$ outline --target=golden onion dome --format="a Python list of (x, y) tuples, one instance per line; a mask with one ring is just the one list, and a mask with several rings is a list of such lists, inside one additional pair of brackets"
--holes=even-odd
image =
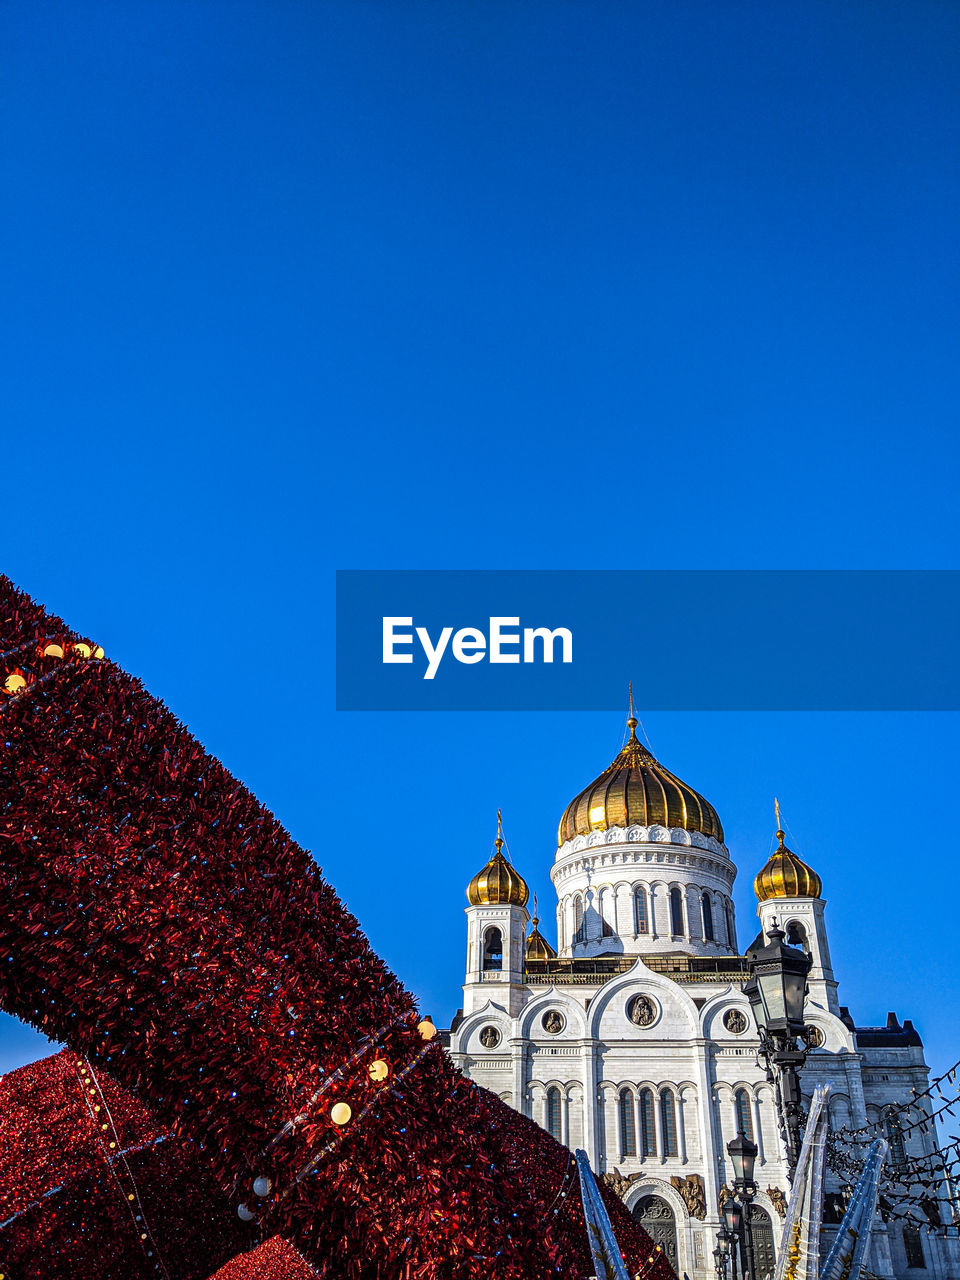
[(500, 811), (498, 811), (498, 824), (495, 855), (470, 881), (467, 888), (467, 898), (471, 906), (490, 905), (512, 905), (525, 906), (529, 897), (528, 885), (507, 860), (502, 851), (504, 844)]
[(525, 942), (525, 958), (529, 961), (541, 961), (556, 958), (556, 952), (546, 939), (539, 932), (539, 918), (537, 914), (536, 894), (534, 900), (534, 914), (531, 921), (532, 927), (531, 932)]
[(822, 881), (818, 874), (797, 855), (784, 845), (784, 832), (778, 829), (776, 833), (778, 840), (778, 846), (756, 877), (754, 883), (754, 892), (760, 902), (775, 898), (820, 898), (822, 891)]
[(614, 760), (601, 775), (570, 802), (561, 818), (558, 831), (558, 847), (577, 836), (614, 827), (625, 828), (635, 825), (650, 827), (654, 825), (696, 831), (723, 843), (723, 830), (718, 814), (708, 801), (661, 765), (636, 737), (637, 719), (631, 714), (627, 722), (630, 732), (628, 741)]

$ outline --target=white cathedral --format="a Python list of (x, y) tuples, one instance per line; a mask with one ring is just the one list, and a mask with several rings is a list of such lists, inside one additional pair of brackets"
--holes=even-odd
[[(712, 1280), (721, 1205), (733, 1180), (726, 1144), (742, 1130), (759, 1148), (754, 1178), (761, 1189), (751, 1207), (757, 1280), (772, 1275), (789, 1182), (772, 1089), (758, 1060), (758, 1036), (746, 995), (747, 961), (738, 947), (731, 891), (736, 874), (714, 806), (660, 764), (637, 738), (631, 713), (627, 743), (606, 770), (570, 802), (560, 821), (552, 878), (557, 894), (557, 947), (550, 945), (528, 912), (528, 886), (505, 856), (499, 821), (495, 854), (467, 886), (467, 956), (463, 1006), (443, 1039), (463, 1072), (535, 1120), (570, 1148), (582, 1148), (668, 1257), (680, 1277)], [(806, 1102), (817, 1082), (832, 1081), (831, 1125), (881, 1125), (891, 1141), (891, 1161), (902, 1170), (936, 1148), (935, 1132), (900, 1132), (890, 1107), (926, 1090), (930, 1079), (919, 1034), (891, 1014), (884, 1027), (857, 1027), (838, 997), (828, 944), (821, 878), (782, 842), (754, 880), (762, 933), (779, 925), (812, 959), (805, 1010), (811, 1049), (800, 1077)], [(876, 1275), (904, 1280), (959, 1280), (960, 1252), (955, 1234), (930, 1223), (916, 1226), (890, 1215), (876, 1226), (866, 1264)], [(827, 1183), (825, 1242), (842, 1215), (844, 1189), (835, 1177)], [(948, 1206), (933, 1207), (937, 1224), (951, 1222)]]

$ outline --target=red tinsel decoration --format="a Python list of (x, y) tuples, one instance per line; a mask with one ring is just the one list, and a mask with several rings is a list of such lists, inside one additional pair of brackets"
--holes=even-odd
[[(136, 1094), (170, 1131), (194, 1142), (214, 1190), (256, 1217), (264, 1235), (280, 1234), (297, 1246), (322, 1277), (341, 1280), (463, 1280), (496, 1274), (500, 1280), (582, 1276), (592, 1271), (570, 1155), (539, 1128), (460, 1075), (436, 1043), (423, 1041), (413, 1000), (375, 954), (316, 866), (266, 810), (133, 678), (95, 655), (97, 650), (0, 578), (0, 691), (6, 670), (23, 670), (27, 684), (0, 701), (0, 1004), (71, 1046)], [(604, 1193), (630, 1271), (665, 1280), (673, 1274), (663, 1258), (649, 1265), (650, 1241), (612, 1193)], [(388, 1078), (375, 1080), (368, 1069), (374, 1060), (388, 1063)], [(77, 1260), (77, 1270), (97, 1274), (94, 1253)], [(42, 653), (51, 639), (64, 649), (64, 658)]]
[(317, 1273), (290, 1244), (278, 1237), (273, 1237), (252, 1251), (239, 1256), (231, 1261), (215, 1273), (209, 1280), (315, 1280)]
[(98, 1072), (93, 1072), (69, 1049), (0, 1078), (0, 1271), (11, 1280), (41, 1280), (78, 1275), (77, 1259), (87, 1259), (97, 1280), (202, 1280), (212, 1269), (251, 1243), (252, 1234), (213, 1192), (207, 1170), (194, 1156), (189, 1145), (164, 1132), (139, 1102)]

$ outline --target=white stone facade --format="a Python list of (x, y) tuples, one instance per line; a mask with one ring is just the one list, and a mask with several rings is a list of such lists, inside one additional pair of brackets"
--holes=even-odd
[[(696, 831), (636, 827), (598, 832), (569, 841), (558, 850), (551, 875), (557, 894), (558, 960), (524, 964), (523, 941), (529, 917), (525, 906), (468, 906), (468, 954), (463, 1006), (448, 1035), (451, 1055), (468, 1076), (544, 1126), (570, 1147), (585, 1149), (596, 1173), (612, 1177), (627, 1205), (663, 1243), (680, 1276), (712, 1280), (721, 1188), (733, 1182), (726, 1147), (742, 1122), (759, 1148), (755, 1177), (760, 1186), (757, 1280), (771, 1271), (782, 1228), (778, 1203), (789, 1186), (772, 1090), (757, 1060), (758, 1041), (748, 1002), (741, 992), (747, 968), (738, 949), (731, 892), (737, 870), (724, 846)], [(829, 952), (822, 898), (767, 900), (758, 911), (765, 929), (776, 918), (813, 957), (806, 1016), (823, 1036), (801, 1074), (806, 1096), (821, 1079), (833, 1082), (832, 1121), (856, 1127), (879, 1119), (884, 1103), (904, 1101), (929, 1078), (918, 1036), (900, 1026), (857, 1031), (839, 1003)], [(900, 1223), (876, 1229), (867, 1265), (878, 1275), (904, 1280), (960, 1278), (957, 1243), (925, 1230), (920, 1234), (924, 1268), (909, 1266)], [(484, 967), (484, 945), (499, 932), (501, 968)], [(908, 1138), (907, 1157), (933, 1150), (934, 1134)]]

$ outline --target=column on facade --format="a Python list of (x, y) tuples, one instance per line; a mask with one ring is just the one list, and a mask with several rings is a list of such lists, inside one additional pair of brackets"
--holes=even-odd
[(682, 1164), (687, 1164), (687, 1154), (684, 1109), (684, 1101), (682, 1087), (678, 1086), (675, 1092), (678, 1156)]
[(701, 1121), (701, 1150), (703, 1174), (706, 1186), (706, 1195), (709, 1213), (717, 1220), (719, 1216), (719, 1181), (717, 1159), (718, 1144), (716, 1108), (714, 1104), (713, 1089), (715, 1079), (714, 1060), (705, 1042), (700, 1041), (696, 1043), (697, 1087), (700, 1103), (698, 1110)]
[(658, 939), (661, 935), (659, 915), (660, 905), (662, 898), (662, 884), (658, 882), (652, 882), (646, 886), (649, 917), (649, 932), (652, 940)]
[(687, 902), (687, 933), (691, 941), (706, 942), (703, 931), (702, 891), (694, 886), (690, 886), (686, 894)]
[(749, 1094), (754, 1133), (754, 1141), (758, 1148), (758, 1160), (761, 1166), (766, 1163), (765, 1148), (763, 1134), (763, 1126), (761, 1120), (761, 1112), (758, 1094), (755, 1090), (751, 1090)]
[(588, 1041), (582, 1046), (581, 1060), (583, 1087), (583, 1100), (582, 1135), (583, 1147), (594, 1170), (599, 1170), (600, 1146), (596, 1116), (598, 1104), (599, 1084), (595, 1046), (594, 1041)]
[(527, 1092), (526, 1047), (524, 1040), (520, 1037), (512, 1038), (508, 1042), (512, 1058), (512, 1081), (514, 1104), (515, 1108), (523, 1114), (532, 1116), (532, 1098), (528, 1101)]

